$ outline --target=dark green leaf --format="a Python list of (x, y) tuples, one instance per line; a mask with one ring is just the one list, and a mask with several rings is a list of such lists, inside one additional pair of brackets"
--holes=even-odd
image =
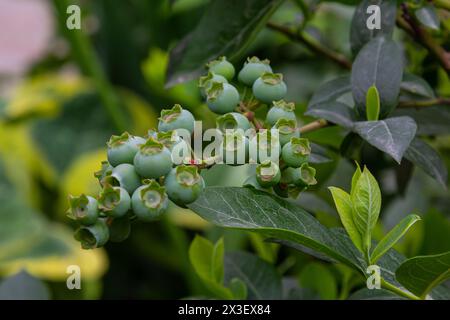
[(425, 108), (403, 108), (394, 110), (393, 116), (409, 116), (415, 120), (417, 124), (418, 128), (417, 133), (419, 135), (431, 135), (450, 134), (450, 110), (447, 106), (441, 105), (434, 106)]
[(433, 5), (425, 5), (425, 6), (415, 11), (415, 14), (417, 18), (423, 25), (427, 27), (435, 30), (439, 30), (440, 21), (435, 8)]
[(327, 149), (319, 145), (314, 143), (310, 143), (311, 147), (311, 153), (309, 157), (309, 162), (315, 164), (327, 163), (333, 161), (328, 157), (327, 153)]
[(319, 103), (311, 106), (305, 114), (306, 115), (315, 117), (319, 118), (323, 118), (331, 122), (342, 126), (346, 128), (351, 128), (356, 118), (354, 114), (354, 110), (347, 105), (343, 103), (335, 101), (331, 101), (329, 102)]
[(409, 117), (396, 117), (394, 118), (390, 118), (378, 121), (367, 121), (354, 123), (353, 131), (359, 135), (370, 144), (393, 157), (399, 164), (405, 152), (408, 148), (416, 133), (417, 126), (413, 119)]
[[(363, 46), (374, 38), (380, 35), (385, 35), (389, 37), (392, 35), (395, 25), (397, 6), (395, 1), (389, 0), (363, 0), (356, 9), (351, 24), (350, 39), (352, 52), (356, 55)], [(377, 5), (380, 9), (380, 29), (370, 30), (367, 26), (367, 20), (374, 13), (367, 13), (367, 9), (369, 5)]]
[(347, 76), (342, 76), (327, 82), (319, 86), (319, 87), (315, 92), (308, 105), (308, 110), (314, 107), (314, 105), (323, 104), (321, 103), (336, 101), (340, 97), (346, 93), (351, 92), (350, 76), (346, 75)]
[(374, 85), (377, 87), (380, 98), (380, 118), (384, 118), (396, 107), (398, 99), (403, 72), (403, 59), (401, 51), (399, 47), (395, 42), (384, 37), (376, 37), (361, 49), (353, 65), (351, 79), (353, 97), (355, 101), (356, 107), (361, 119), (366, 116), (366, 95), (369, 88)]
[(403, 78), (401, 85), (401, 100), (404, 96), (412, 100), (416, 100), (418, 98), (427, 99), (431, 99), (435, 97), (435, 93), (429, 84), (422, 78), (413, 74), (408, 73), (404, 73)]
[(196, 78), (204, 71), (204, 65), (208, 62), (220, 56), (227, 56), (231, 61), (239, 58), (245, 48), (264, 25), (275, 10), (282, 2), (281, 0), (250, 0), (246, 1), (236, 0), (230, 0), (224, 1), (218, 0), (214, 0), (209, 6), (195, 29), (171, 51), (167, 79), (167, 87)]
[(281, 299), (282, 295), (281, 278), (274, 266), (254, 255), (244, 252), (234, 252), (225, 254), (225, 283), (231, 282), (233, 278), (238, 278), (246, 285), (248, 292), (247, 299)]
[(396, 278), (404, 287), (413, 293), (423, 298), (435, 287), (446, 280), (450, 278), (450, 252), (446, 252), (438, 255), (422, 256), (414, 257), (403, 262), (396, 271)]
[(419, 167), (445, 187), (446, 187), (447, 183), (448, 173), (447, 168), (445, 164), (439, 155), (434, 149), (421, 139), (415, 138), (411, 143), (409, 147), (405, 153), (405, 157), (410, 161)]
[(7, 278), (0, 283), (0, 300), (48, 300), (50, 295), (48, 289), (42, 281), (33, 277), (25, 272), (23, 271), (15, 275)]
[(406, 298), (401, 297), (387, 290), (383, 289), (372, 289), (372, 290), (365, 288), (363, 288), (353, 293), (348, 299), (351, 300), (406, 300)]

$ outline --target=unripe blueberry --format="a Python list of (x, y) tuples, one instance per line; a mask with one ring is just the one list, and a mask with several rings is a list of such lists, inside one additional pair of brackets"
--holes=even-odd
[(105, 245), (109, 238), (109, 230), (107, 224), (106, 219), (98, 219), (96, 223), (92, 225), (88, 226), (82, 226), (76, 230), (75, 235), (74, 233), (74, 238), (81, 243), (81, 247), (84, 249), (94, 249)]
[(231, 81), (235, 74), (235, 69), (233, 65), (229, 62), (227, 61), (226, 57), (220, 57), (219, 59), (212, 61), (207, 64), (209, 71), (215, 74), (220, 75), (227, 79), (229, 81)]
[(233, 130), (242, 129), (244, 132), (252, 127), (248, 119), (243, 115), (239, 113), (235, 112), (231, 112), (221, 116), (217, 117), (216, 122), (217, 128), (223, 132), (228, 129)]
[(283, 81), (282, 74), (278, 73), (277, 74), (271, 73), (266, 72), (253, 83), (252, 89), (254, 96), (259, 100), (265, 103), (270, 103), (277, 100), (283, 99), (287, 93), (287, 89), (286, 85)]
[(261, 163), (267, 160), (278, 161), (281, 151), (281, 146), (279, 140), (279, 136), (278, 131), (273, 129), (269, 130), (263, 129), (258, 132), (250, 141), (250, 162), (256, 163)]
[(296, 168), (307, 162), (311, 152), (311, 148), (308, 139), (293, 137), (287, 144), (283, 146), (282, 151), (282, 158), (284, 162), (287, 166)]
[(294, 112), (295, 110), (295, 104), (291, 102), (289, 103), (288, 103), (283, 100), (278, 100), (280, 101), (274, 101), (272, 106), (268, 112), (266, 116), (266, 121), (270, 126), (274, 126), (278, 120), (283, 119), (287, 119), (292, 120), (296, 122), (296, 116)]
[(100, 193), (98, 202), (99, 204), (99, 208), (106, 216), (116, 218), (126, 215), (131, 206), (131, 200), (129, 195), (127, 191), (120, 187), (114, 187), (110, 185), (106, 185)]
[(152, 221), (158, 219), (166, 210), (168, 206), (168, 197), (165, 192), (165, 188), (160, 186), (155, 180), (148, 180), (145, 185), (143, 185), (136, 190), (133, 194), (132, 199), (132, 208), (135, 215), (140, 219), (146, 221)]
[(145, 142), (143, 138), (135, 136), (131, 136), (129, 133), (125, 132), (119, 136), (112, 136), (107, 144), (108, 148), (107, 153), (108, 160), (111, 165), (115, 167), (120, 164), (127, 163), (132, 164), (134, 157), (138, 150), (139, 146)]
[(126, 163), (127, 164), (121, 164), (113, 168), (111, 175), (104, 178), (104, 183), (109, 183), (113, 185), (117, 185), (123, 188), (131, 195), (141, 184), (141, 179), (137, 173), (134, 166), (130, 164)]
[(281, 176), (280, 170), (278, 166), (275, 162), (268, 160), (267, 160), (259, 164), (256, 168), (256, 178), (259, 184), (263, 187), (271, 187), (279, 183)]
[(273, 129), (277, 129), (279, 133), (279, 140), (281, 145), (283, 146), (288, 143), (291, 139), (291, 138), (295, 137), (299, 138), (300, 136), (300, 132), (297, 128), (296, 125), (296, 121), (284, 118), (280, 118), (273, 127)]
[(259, 60), (257, 57), (247, 58), (247, 61), (239, 73), (238, 77), (239, 81), (243, 83), (248, 86), (252, 86), (255, 81), (263, 74), (266, 72), (273, 72), (269, 64), (269, 60)]
[(218, 114), (225, 114), (231, 112), (235, 109), (239, 102), (239, 94), (236, 88), (230, 84), (224, 83), (213, 82), (211, 88), (207, 92), (207, 104), (211, 111)]
[(293, 184), (298, 187), (306, 188), (307, 186), (318, 184), (315, 178), (316, 170), (312, 167), (310, 167), (307, 163), (303, 163), (299, 168), (294, 168), (290, 167), (283, 170), (282, 175), (281, 182), (288, 184)]
[(219, 149), (220, 151), (220, 157), (225, 164), (230, 165), (242, 165), (248, 162), (249, 152), (249, 142), (242, 129), (236, 130), (226, 130), (224, 137)]
[(159, 131), (164, 131), (164, 132), (173, 130), (182, 129), (188, 130), (191, 134), (194, 130), (195, 118), (188, 110), (183, 109), (179, 104), (175, 104), (172, 109), (165, 109), (161, 111), (161, 115), (159, 119), (158, 127)]
[(202, 177), (199, 173), (197, 167), (193, 166), (180, 165), (172, 170), (166, 177), (165, 182), (166, 191), (170, 199), (176, 204), (182, 206), (193, 202), (199, 197), (203, 190), (205, 186), (204, 181)]
[(142, 177), (155, 179), (165, 175), (171, 170), (172, 166), (172, 161), (171, 152), (160, 142), (153, 138), (149, 138), (140, 148), (134, 159), (134, 164), (136, 172)]
[(107, 176), (111, 175), (113, 168), (109, 163), (108, 161), (103, 161), (101, 162), (101, 166), (102, 166), (100, 170), (94, 173), (94, 175), (99, 181), (102, 184), (103, 179)]
[(206, 93), (211, 87), (213, 82), (224, 83), (228, 83), (227, 79), (221, 75), (212, 73), (213, 72), (207, 72), (209, 73), (205, 76), (200, 77), (198, 86), (203, 97), (206, 97)]
[(69, 203), (70, 205), (67, 216), (71, 219), (76, 221), (84, 225), (90, 225), (94, 224), (97, 220), (99, 215), (98, 203), (96, 199), (92, 197), (82, 194), (80, 197), (69, 196)]

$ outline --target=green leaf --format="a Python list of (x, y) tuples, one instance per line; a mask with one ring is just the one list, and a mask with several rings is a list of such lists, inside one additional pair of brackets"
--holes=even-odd
[(274, 266), (253, 254), (238, 251), (225, 254), (225, 283), (228, 283), (232, 291), (236, 284), (232, 284), (233, 280), (237, 278), (243, 282), (247, 289), (247, 299), (253, 300), (268, 299), (282, 299), (282, 294), (281, 277)]
[(167, 79), (167, 87), (196, 78), (204, 71), (204, 65), (208, 62), (220, 56), (227, 56), (229, 60), (234, 61), (240, 58), (245, 49), (258, 32), (262, 29), (269, 18), (282, 2), (281, 0), (250, 0), (246, 1), (236, 0), (223, 1), (215, 0), (210, 3), (195, 29), (185, 38), (171, 51)]
[(319, 263), (314, 262), (306, 265), (302, 270), (299, 277), (299, 281), (302, 288), (310, 289), (318, 293), (321, 299), (332, 300), (337, 298), (337, 285), (336, 280), (332, 273), (323, 265)]
[(353, 293), (348, 299), (349, 300), (407, 300), (406, 298), (402, 297), (401, 297), (390, 291), (383, 289), (379, 289), (373, 290), (367, 288), (363, 288)]
[(341, 221), (345, 229), (346, 230), (355, 246), (363, 253), (364, 252), (361, 237), (361, 235), (357, 229), (353, 220), (352, 205), (351, 197), (348, 193), (343, 190), (339, 188), (333, 187), (329, 187), (329, 189), (332, 194), (333, 199)]
[(350, 128), (353, 126), (353, 122), (357, 120), (353, 109), (347, 105), (343, 103), (335, 101), (329, 101), (331, 102), (326, 102), (312, 105), (304, 115), (312, 116), (318, 118), (322, 118), (331, 122), (339, 125), (345, 128)]
[(370, 144), (380, 150), (388, 154), (392, 157), (399, 163), (414, 137), (417, 129), (417, 126), (413, 119), (409, 117), (397, 117), (393, 118), (377, 121), (367, 121), (354, 123), (353, 131)]
[(400, 221), (376, 246), (371, 254), (371, 264), (375, 264), (378, 260), (384, 254), (398, 242), (401, 238), (408, 230), (411, 226), (421, 219), (419, 216), (413, 214), (409, 215)]
[(415, 138), (411, 143), (409, 147), (405, 153), (405, 157), (414, 164), (421, 168), (425, 172), (436, 180), (445, 188), (447, 187), (448, 171), (447, 167), (438, 153), (430, 146), (425, 142), (419, 138)]
[(341, 234), (335, 234), (321, 224), (311, 215), (301, 208), (285, 200), (267, 193), (250, 188), (226, 187), (207, 187), (197, 201), (187, 206), (206, 220), (219, 226), (254, 231), (269, 237), (299, 244), (310, 251), (312, 250), (320, 255), (324, 255), (357, 269), (364, 270), (357, 256), (360, 255), (349, 239)]
[(214, 280), (218, 283), (223, 283), (224, 277), (224, 243), (223, 238), (219, 239), (214, 246), (213, 250), (212, 259), (212, 271)]
[(422, 78), (416, 75), (408, 73), (404, 73), (401, 85), (401, 98), (405, 99), (407, 97), (411, 100), (416, 100), (421, 98), (430, 99), (435, 98), (435, 94), (433, 90), (429, 84)]
[(381, 193), (377, 181), (366, 167), (365, 167), (355, 186), (355, 191), (351, 196), (351, 201), (353, 205), (353, 220), (357, 229), (361, 235), (364, 251), (368, 252), (371, 245), (371, 235), (372, 231), (375, 226), (379, 216), (381, 205)]
[(359, 163), (355, 161), (356, 165), (356, 169), (352, 177), (351, 186), (351, 194), (353, 194), (356, 190), (356, 185), (362, 173)]
[(417, 132), (418, 135), (437, 135), (450, 134), (450, 126), (448, 125), (450, 122), (450, 108), (444, 105), (437, 105), (432, 107), (422, 108), (403, 108), (395, 110), (392, 116), (409, 116), (416, 122), (418, 127)]
[(371, 86), (368, 90), (366, 96), (366, 112), (367, 120), (370, 121), (376, 121), (379, 119), (380, 107), (380, 100), (378, 91), (376, 87), (377, 86)]
[(0, 284), (0, 300), (48, 300), (50, 297), (50, 293), (48, 289), (43, 282), (36, 278), (23, 271), (15, 275), (7, 278), (3, 280)]
[(234, 299), (241, 300), (245, 300), (247, 297), (248, 293), (246, 284), (241, 280), (238, 278), (233, 278), (230, 282), (229, 287), (230, 289), (233, 294)]
[[(395, 1), (389, 0), (363, 0), (356, 9), (351, 23), (350, 40), (352, 52), (356, 55), (363, 46), (374, 38), (380, 35), (385, 35), (389, 38), (392, 34), (395, 26), (397, 6)], [(367, 13), (367, 9), (369, 5), (378, 5), (380, 8), (380, 24), (381, 28), (372, 30), (367, 27), (367, 20), (373, 13)]]
[(316, 105), (322, 104), (328, 102), (335, 102), (338, 98), (351, 91), (351, 87), (350, 76), (346, 75), (347, 76), (342, 76), (321, 84), (315, 92), (308, 104), (308, 110), (312, 109)]
[(440, 21), (435, 7), (432, 5), (425, 5), (425, 6), (415, 11), (415, 14), (418, 20), (425, 26), (431, 29), (438, 30), (439, 30)]
[(366, 115), (366, 94), (369, 88), (374, 85), (378, 89), (380, 101), (380, 118), (384, 118), (390, 114), (395, 108), (397, 104), (403, 72), (403, 59), (401, 51), (399, 47), (395, 42), (384, 37), (377, 37), (372, 40), (362, 48), (355, 60), (352, 69), (351, 79), (353, 96), (360, 118), (363, 119)]
[(441, 283), (450, 278), (450, 252), (440, 254), (414, 257), (403, 262), (396, 271), (396, 278), (404, 287), (413, 293), (423, 298), (425, 298), (431, 290)]

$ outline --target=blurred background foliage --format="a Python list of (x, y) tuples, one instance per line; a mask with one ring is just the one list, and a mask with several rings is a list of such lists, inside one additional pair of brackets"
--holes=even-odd
[[(68, 194), (96, 194), (98, 186), (93, 174), (106, 157), (106, 140), (123, 128), (134, 134), (143, 135), (156, 125), (160, 109), (179, 103), (193, 112), (205, 127), (214, 125), (214, 116), (203, 103), (194, 80), (165, 88), (170, 50), (193, 30), (210, 4), (209, 0), (117, 0), (75, 1), (82, 9), (83, 37), (74, 40), (58, 23), (58, 10), (69, 2), (63, 0), (37, 1), (0, 0), (0, 38), (6, 39), (5, 32), (14, 32), (0, 48), (0, 59), (9, 63), (0, 63), (0, 269), (0, 298), (66, 299), (71, 298), (176, 298), (205, 295), (208, 291), (202, 286), (189, 261), (188, 248), (195, 234), (200, 233), (212, 241), (224, 237), (226, 251), (247, 250), (276, 265), (278, 273), (283, 275), (283, 286), (288, 298), (344, 298), (363, 285), (361, 279), (342, 266), (329, 264), (288, 248), (265, 243), (257, 236), (239, 231), (224, 230), (211, 226), (188, 210), (173, 207), (167, 217), (158, 223), (133, 225), (130, 238), (121, 243), (110, 243), (103, 249), (84, 252), (72, 238), (72, 231), (65, 215)], [(367, 145), (362, 152), (361, 162), (369, 166), (380, 182), (383, 195), (382, 220), (376, 231), (381, 236), (410, 212), (420, 214), (424, 219), (396, 248), (407, 256), (438, 253), (450, 250), (450, 198), (447, 190), (405, 161), (399, 166), (384, 154)], [(263, 28), (234, 61), (239, 67), (245, 57), (254, 55), (270, 59), (274, 70), (284, 73), (289, 88), (288, 99), (296, 102), (299, 119), (305, 123), (313, 119), (302, 116), (308, 101), (320, 84), (347, 71), (273, 30)], [(351, 58), (349, 32), (355, 1), (346, 1), (350, 5), (328, 1), (306, 1), (312, 9), (307, 18), (300, 5), (304, 1), (285, 1), (273, 14), (270, 21), (289, 26), (297, 26), (307, 22), (305, 31), (318, 42)], [(307, 135), (312, 141), (327, 147), (327, 154), (333, 161), (317, 165), (319, 186), (295, 200), (327, 226), (340, 225), (326, 187), (332, 185), (348, 189), (354, 164), (339, 155), (345, 131), (338, 127), (330, 127)], [(425, 78), (441, 96), (450, 96), (450, 79), (428, 55), (426, 51), (409, 41), (401, 31), (394, 36), (401, 40), (408, 59), (408, 70)], [(231, 168), (217, 166), (205, 173), (207, 184), (239, 186), (246, 177), (247, 167)], [(450, 166), (450, 124), (444, 120), (440, 137), (431, 135), (429, 140)], [(66, 290), (67, 265), (80, 265), (82, 273), (82, 290)], [(118, 106), (125, 120), (125, 129), (112, 119), (105, 102)], [(450, 16), (442, 14), (441, 38), (447, 39), (450, 32)], [(30, 28), (42, 33), (42, 43), (35, 43)], [(99, 71), (90, 72), (89, 67), (98, 62)], [(79, 41), (81, 52), (72, 46), (74, 41)], [(442, 115), (449, 121), (449, 111)], [(230, 21), (215, 21), (220, 25)]]

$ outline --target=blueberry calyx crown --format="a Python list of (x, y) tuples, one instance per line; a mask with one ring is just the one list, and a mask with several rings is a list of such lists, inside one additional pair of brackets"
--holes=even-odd
[(125, 132), (120, 135), (121, 136), (113, 135), (112, 135), (110, 139), (107, 143), (107, 146), (111, 148), (117, 147), (127, 142), (131, 137), (131, 135), (127, 132)]
[(169, 123), (174, 121), (178, 118), (182, 111), (183, 110), (180, 104), (176, 104), (170, 109), (164, 109), (161, 111), (161, 115), (159, 119), (161, 121), (165, 123)]
[(280, 84), (283, 80), (283, 75), (280, 73), (278, 73), (264, 72), (261, 76), (262, 81), (266, 84), (271, 85), (275, 85)]
[(220, 82), (212, 82), (211, 86), (207, 91), (207, 100), (209, 101), (213, 101), (217, 99), (222, 93), (224, 89), (224, 84)]
[(158, 154), (162, 152), (165, 147), (164, 144), (153, 137), (149, 137), (144, 144), (140, 145), (139, 149), (141, 153), (145, 155), (149, 155)]
[(140, 190), (140, 195), (143, 202), (146, 207), (153, 209), (159, 208), (163, 206), (167, 197), (167, 195), (165, 191), (165, 187), (161, 186), (156, 180), (152, 179), (145, 179), (143, 182), (145, 187)]
[(309, 185), (313, 185), (317, 184), (317, 180), (315, 178), (316, 172), (315, 168), (314, 168), (310, 166), (306, 163), (305, 163), (301, 165), (300, 170), (300, 176), (302, 181), (309, 186)]
[(246, 64), (251, 63), (258, 63), (263, 64), (270, 65), (270, 60), (267, 59), (261, 60), (257, 57), (255, 56), (251, 56), (253, 57), (248, 57), (247, 60)]
[(89, 202), (88, 198), (85, 194), (81, 194), (81, 195), (77, 197), (69, 195), (69, 199), (70, 207), (68, 211), (67, 212), (67, 217), (68, 217), (73, 220), (81, 219), (87, 216), (87, 206)]
[(294, 154), (299, 155), (305, 156), (311, 154), (311, 148), (310, 143), (308, 139), (302, 138), (293, 137), (292, 139), (291, 137), (291, 147)]
[(100, 210), (105, 211), (112, 211), (120, 202), (121, 197), (120, 193), (120, 189), (109, 184), (105, 184), (104, 189), (100, 192), (98, 201), (99, 205), (98, 206)]
[(282, 110), (286, 111), (291, 112), (295, 111), (295, 104), (292, 102), (286, 102), (286, 101), (282, 99), (283, 100), (275, 101), (273, 103), (273, 107), (282, 109)]
[(280, 134), (290, 134), (294, 133), (297, 129), (296, 128), (296, 123), (295, 121), (291, 119), (282, 118), (276, 121), (275, 128), (279, 130)]
[(201, 177), (196, 166), (183, 165), (179, 165), (181, 166), (176, 167), (176, 179), (179, 184), (186, 187), (190, 187), (195, 185), (200, 181)]
[(259, 178), (263, 181), (270, 182), (275, 177), (276, 177), (280, 170), (279, 169), (278, 165), (275, 164), (275, 163), (270, 160), (266, 160), (259, 164), (256, 169), (256, 172)]

